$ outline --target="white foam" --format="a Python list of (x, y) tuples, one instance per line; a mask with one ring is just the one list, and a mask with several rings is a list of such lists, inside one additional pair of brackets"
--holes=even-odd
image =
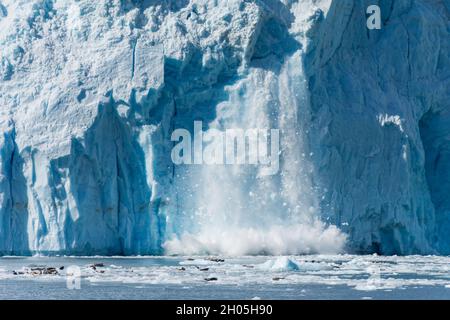
[(342, 233), (334, 226), (326, 226), (322, 223), (317, 221), (311, 225), (297, 224), (289, 226), (275, 225), (267, 229), (243, 228), (235, 228), (219, 230), (215, 229), (209, 229), (196, 234), (185, 234), (178, 238), (174, 238), (165, 242), (164, 247), (166, 253), (172, 255), (195, 255), (210, 254), (231, 256), (254, 255), (266, 254), (271, 255), (290, 255), (320, 253), (329, 254), (341, 253), (346, 240), (346, 235)]
[[(213, 261), (206, 257), (197, 257), (193, 260), (179, 261), (184, 267), (172, 262), (178, 262), (179, 258), (164, 257), (171, 262), (167, 265), (160, 263), (145, 265), (140, 260), (133, 263), (127, 262), (120, 268), (113, 265), (121, 262), (107, 257), (103, 258), (104, 267), (93, 269), (91, 265), (91, 260), (86, 259), (74, 260), (60, 260), (56, 258), (41, 261), (47, 265), (59, 265), (77, 263), (80, 268), (83, 279), (92, 283), (119, 283), (134, 284), (141, 286), (152, 284), (176, 284), (192, 288), (197, 285), (208, 283), (208, 286), (266, 284), (274, 285), (286, 284), (302, 286), (314, 284), (331, 288), (335, 286), (347, 286), (353, 290), (365, 292), (401, 290), (416, 287), (431, 287), (435, 286), (449, 288), (450, 257), (428, 256), (396, 256), (387, 257), (383, 256), (321, 255), (312, 256), (264, 257), (249, 257), (227, 258), (222, 262)], [(14, 274), (12, 270), (21, 271), (26, 271), (30, 264), (40, 263), (36, 260), (25, 259), (20, 262), (0, 258), (0, 287), (3, 280), (66, 281), (66, 269), (59, 272), (55, 275), (34, 275), (27, 272), (20, 274)], [(205, 278), (216, 277), (217, 281), (206, 282)], [(160, 258), (150, 257), (146, 259), (150, 262)], [(298, 269), (292, 266), (297, 265)]]

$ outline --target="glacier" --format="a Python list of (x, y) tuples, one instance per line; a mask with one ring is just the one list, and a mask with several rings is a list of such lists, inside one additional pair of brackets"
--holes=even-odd
[[(450, 89), (450, 0), (179, 0), (167, 1), (145, 0), (0, 0), (0, 255), (53, 254), (96, 255), (222, 254), (226, 255), (327, 253), (432, 254), (450, 254)], [(230, 128), (279, 128), (281, 132), (280, 174), (265, 177), (259, 167), (174, 166), (170, 157), (173, 142), (169, 139), (174, 128), (192, 129), (195, 120), (202, 120), (206, 130)], [(381, 7), (382, 30), (366, 29), (366, 8), (374, 3)]]

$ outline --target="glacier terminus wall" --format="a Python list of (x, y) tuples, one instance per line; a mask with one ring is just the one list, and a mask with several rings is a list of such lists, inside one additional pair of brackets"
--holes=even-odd
[[(227, 255), (329, 253), (347, 252), (389, 254), (450, 254), (450, 0), (98, 0), (0, 0), (0, 255), (57, 254), (94, 255), (222, 254)], [(179, 127), (192, 131), (194, 121), (202, 121), (204, 129), (251, 128), (276, 128), (280, 130), (280, 171), (274, 176), (265, 176), (259, 167), (176, 166), (171, 159), (171, 133)], [(381, 10), (381, 29), (368, 30), (366, 8), (376, 4)]]

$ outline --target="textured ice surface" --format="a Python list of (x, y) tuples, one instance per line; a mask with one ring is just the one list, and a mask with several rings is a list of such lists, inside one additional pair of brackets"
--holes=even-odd
[(321, 210), (330, 220), (350, 235), (349, 244), (355, 250), (406, 254), (438, 251), (448, 254), (450, 248), (448, 198), (449, 167), (448, 162), (450, 80), (449, 1), (377, 1), (381, 6), (383, 25), (380, 31), (369, 31), (361, 28), (366, 19), (361, 13), (370, 1), (334, 1), (322, 26), (317, 31), (317, 39), (306, 63), (311, 98), (312, 124), (311, 144), (314, 148), (316, 170), (325, 191)]
[[(346, 241), (348, 251), (388, 253), (449, 253), (450, 208), (449, 121), (450, 81), (449, 0), (399, 0), (361, 1), (357, 0), (243, 1), (138, 1), (0, 0), (0, 252), (5, 254), (52, 253), (89, 254), (161, 254), (165, 249), (173, 253), (286, 254), (341, 251)], [(202, 120), (207, 128), (281, 128), (282, 133), (280, 174), (263, 178), (259, 168), (174, 167), (170, 159), (170, 132), (175, 128), (192, 129), (193, 120)], [(383, 29), (370, 31), (365, 28), (365, 7), (376, 2), (382, 7)]]

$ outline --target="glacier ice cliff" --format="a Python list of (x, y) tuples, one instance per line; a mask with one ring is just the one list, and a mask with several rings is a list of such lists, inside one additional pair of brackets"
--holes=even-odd
[[(192, 254), (196, 253), (247, 254), (288, 254), (348, 251), (362, 253), (401, 254), (450, 254), (450, 42), (450, 0), (174, 0), (170, 1), (142, 0), (0, 0), (0, 254)], [(192, 130), (194, 120), (201, 120), (207, 128), (281, 128), (281, 161), (279, 174), (267, 178), (259, 167), (175, 166), (171, 160), (171, 132), (178, 127)], [(382, 30), (366, 29), (366, 8), (373, 3), (381, 6)]]
[(317, 31), (315, 47), (309, 52), (308, 70), (314, 133), (310, 135), (312, 144), (316, 146), (316, 170), (326, 191), (322, 205), (330, 220), (338, 225), (345, 224), (341, 229), (350, 234), (350, 245), (356, 251), (406, 254), (432, 252), (449, 253), (450, 238), (445, 234), (449, 231), (448, 190), (449, 173), (448, 157), (450, 82), (449, 1), (378, 1), (382, 14), (382, 29), (377, 32), (361, 28), (366, 18), (361, 14), (370, 1), (334, 1), (322, 28)]

